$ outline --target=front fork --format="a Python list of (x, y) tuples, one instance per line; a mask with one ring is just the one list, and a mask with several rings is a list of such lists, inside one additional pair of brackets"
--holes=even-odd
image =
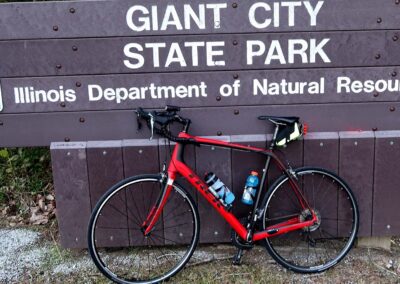
[(143, 231), (144, 236), (148, 236), (150, 234), (161, 215), (162, 212), (171, 192), (172, 188), (173, 188), (174, 178), (170, 178), (164, 173), (163, 172), (161, 178), (160, 182), (165, 184), (155, 204), (150, 211), (146, 219), (143, 223), (141, 227), (142, 233)]

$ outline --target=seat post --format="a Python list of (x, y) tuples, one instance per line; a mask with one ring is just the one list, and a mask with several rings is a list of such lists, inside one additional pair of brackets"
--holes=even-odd
[(273, 150), (275, 147), (275, 143), (279, 129), (279, 125), (274, 123), (275, 127), (274, 133), (270, 144), (269, 147), (270, 150)]

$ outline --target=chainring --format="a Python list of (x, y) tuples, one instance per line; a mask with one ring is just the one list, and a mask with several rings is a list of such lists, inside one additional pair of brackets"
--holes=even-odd
[[(231, 240), (233, 245), (238, 248), (244, 250), (251, 250), (254, 246), (254, 244), (252, 243), (247, 242), (240, 237), (234, 230), (231, 230)], [(247, 217), (244, 217), (239, 219), (240, 223), (245, 226), (247, 225), (248, 219)]]

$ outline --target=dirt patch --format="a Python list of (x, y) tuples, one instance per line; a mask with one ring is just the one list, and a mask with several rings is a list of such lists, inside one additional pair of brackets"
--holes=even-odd
[[(321, 274), (309, 275), (296, 274), (288, 271), (274, 262), (262, 247), (256, 247), (244, 255), (242, 266), (232, 266), (231, 259), (236, 250), (231, 246), (226, 245), (204, 246), (199, 246), (187, 267), (171, 280), (171, 283), (306, 283), (400, 283), (400, 240), (396, 237), (392, 242), (392, 248), (391, 252), (370, 249), (358, 248), (353, 249), (343, 261), (333, 268)], [(66, 250), (59, 247), (56, 241), (46, 237), (46, 231), (40, 232), (25, 228), (21, 229), (0, 229), (0, 283), (109, 283), (97, 270), (88, 255), (86, 250)]]

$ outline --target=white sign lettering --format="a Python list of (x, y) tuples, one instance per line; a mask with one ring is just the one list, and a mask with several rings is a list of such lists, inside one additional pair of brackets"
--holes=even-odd
[(14, 93), (15, 103), (18, 104), (41, 103), (45, 103), (50, 102), (50, 103), (71, 102), (76, 102), (76, 92), (72, 89), (66, 89), (65, 91), (63, 86), (60, 86), (56, 89), (45, 90), (43, 89), (37, 89), (31, 86), (25, 87), (14, 87)]
[(288, 39), (287, 50), (283, 50), (280, 40), (272, 40), (267, 51), (267, 47), (265, 42), (258, 40), (251, 40), (247, 41), (247, 65), (253, 65), (255, 57), (265, 57), (264, 64), (267, 65), (277, 62), (281, 64), (294, 64), (297, 57), (301, 63), (305, 64), (312, 63), (316, 63), (317, 55), (325, 63), (330, 63), (331, 61), (323, 49), (326, 44), (331, 40), (327, 38), (319, 42), (315, 39), (311, 39), (308, 41), (301, 39)]
[(262, 80), (254, 79), (253, 82), (253, 95), (255, 96), (260, 94), (263, 95), (270, 95), (274, 96), (274, 95), (311, 94), (325, 94), (325, 78), (320, 78), (320, 81), (304, 82), (289, 82), (283, 79), (279, 82), (269, 82), (267, 78)]
[(112, 101), (120, 104), (126, 101), (142, 100), (147, 99), (159, 99), (178, 98), (178, 99), (207, 97), (207, 86), (203, 81), (198, 85), (187, 85), (169, 86), (157, 85), (153, 83), (146, 86), (125, 88), (124, 87), (118, 88), (104, 88), (99, 85), (88, 85), (88, 97), (90, 102), (98, 102), (103, 100), (108, 101)]
[[(275, 2), (270, 4), (263, 2), (259, 2), (255, 3), (250, 7), (248, 15), (250, 24), (254, 27), (258, 29), (264, 29), (270, 27), (271, 25), (276, 28), (280, 27), (282, 25), (281, 19), (286, 17), (282, 17), (282, 13), (286, 13), (288, 22), (284, 24), (286, 24), (290, 27), (295, 27), (295, 12), (301, 8), (306, 10), (310, 19), (310, 26), (317, 26), (317, 17), (325, 1), (318, 1), (314, 7), (309, 1), (283, 1), (281, 2)], [(257, 19), (256, 14), (263, 15)]]
[[(229, 44), (224, 41), (189, 41), (175, 42), (148, 42), (142, 43), (134, 42), (125, 45), (123, 50), (125, 57), (123, 63), (129, 69), (135, 70), (150, 66), (154, 68), (190, 68), (202, 66), (211, 67), (226, 66), (225, 52)], [(229, 8), (227, 3), (210, 3), (208, 4), (196, 4), (170, 5), (163, 7), (159, 5), (148, 6), (144, 5), (135, 5), (129, 8), (126, 15), (126, 21), (129, 28), (134, 32), (169, 31), (219, 29), (224, 22), (222, 10)], [(271, 40), (267, 42), (260, 40), (249, 40), (245, 42), (246, 49), (241, 57), (247, 58), (246, 65), (253, 65), (255, 60), (261, 57), (265, 65), (276, 64), (286, 65), (295, 64), (312, 64), (317, 62), (332, 63), (324, 48), (331, 39), (327, 38), (321, 40), (294, 38), (284, 43), (280, 40)], [(264, 29), (269, 27), (278, 28), (284, 25), (291, 27), (296, 26), (296, 13), (300, 12), (307, 17), (310, 26), (316, 26), (319, 13), (324, 5), (324, 1), (288, 1), (258, 2), (251, 5), (248, 11), (248, 18), (249, 24), (258, 29)]]
[(381, 79), (376, 81), (370, 80), (361, 81), (357, 80), (353, 80), (348, 77), (337, 77), (337, 94), (344, 93), (353, 93), (357, 94), (362, 93), (372, 93), (377, 92), (381, 93), (386, 92), (400, 92), (400, 80), (387, 80)]
[[(197, 5), (197, 8), (193, 8), (191, 4), (183, 4), (183, 15), (180, 15), (174, 5), (167, 5), (164, 11), (160, 11), (161, 7), (154, 5), (149, 9), (142, 5), (135, 5), (129, 8), (126, 15), (126, 21), (128, 26), (131, 30), (136, 32), (149, 31), (165, 31), (168, 29), (173, 29), (177, 31), (185, 30), (189, 30), (195, 27), (201, 30), (206, 29), (206, 24), (212, 23), (213, 28), (220, 27), (221, 17), (221, 10), (228, 7), (227, 3), (212, 3), (208, 4), (201, 4)], [(162, 19), (160, 23), (159, 19)]]
[[(205, 58), (205, 65), (210, 67), (217, 66), (225, 66), (225, 62), (223, 59), (225, 43), (224, 41), (217, 41), (213, 42), (185, 42), (183, 45), (177, 42), (173, 42), (168, 44), (163, 42), (153, 43), (146, 43), (143, 45), (136, 43), (127, 44), (124, 48), (124, 55), (130, 59), (124, 60), (125, 66), (130, 69), (137, 69), (141, 68), (146, 64), (150, 64), (145, 60), (149, 60), (154, 68), (164, 67), (168, 68), (172, 66), (186, 67), (189, 66), (194, 67), (199, 65), (199, 52), (203, 53), (200, 58)], [(150, 49), (152, 54), (151, 58), (145, 58), (143, 54), (145, 49)], [(166, 49), (167, 51), (167, 58), (160, 58), (160, 51)], [(190, 56), (185, 56), (183, 51), (188, 50)]]

